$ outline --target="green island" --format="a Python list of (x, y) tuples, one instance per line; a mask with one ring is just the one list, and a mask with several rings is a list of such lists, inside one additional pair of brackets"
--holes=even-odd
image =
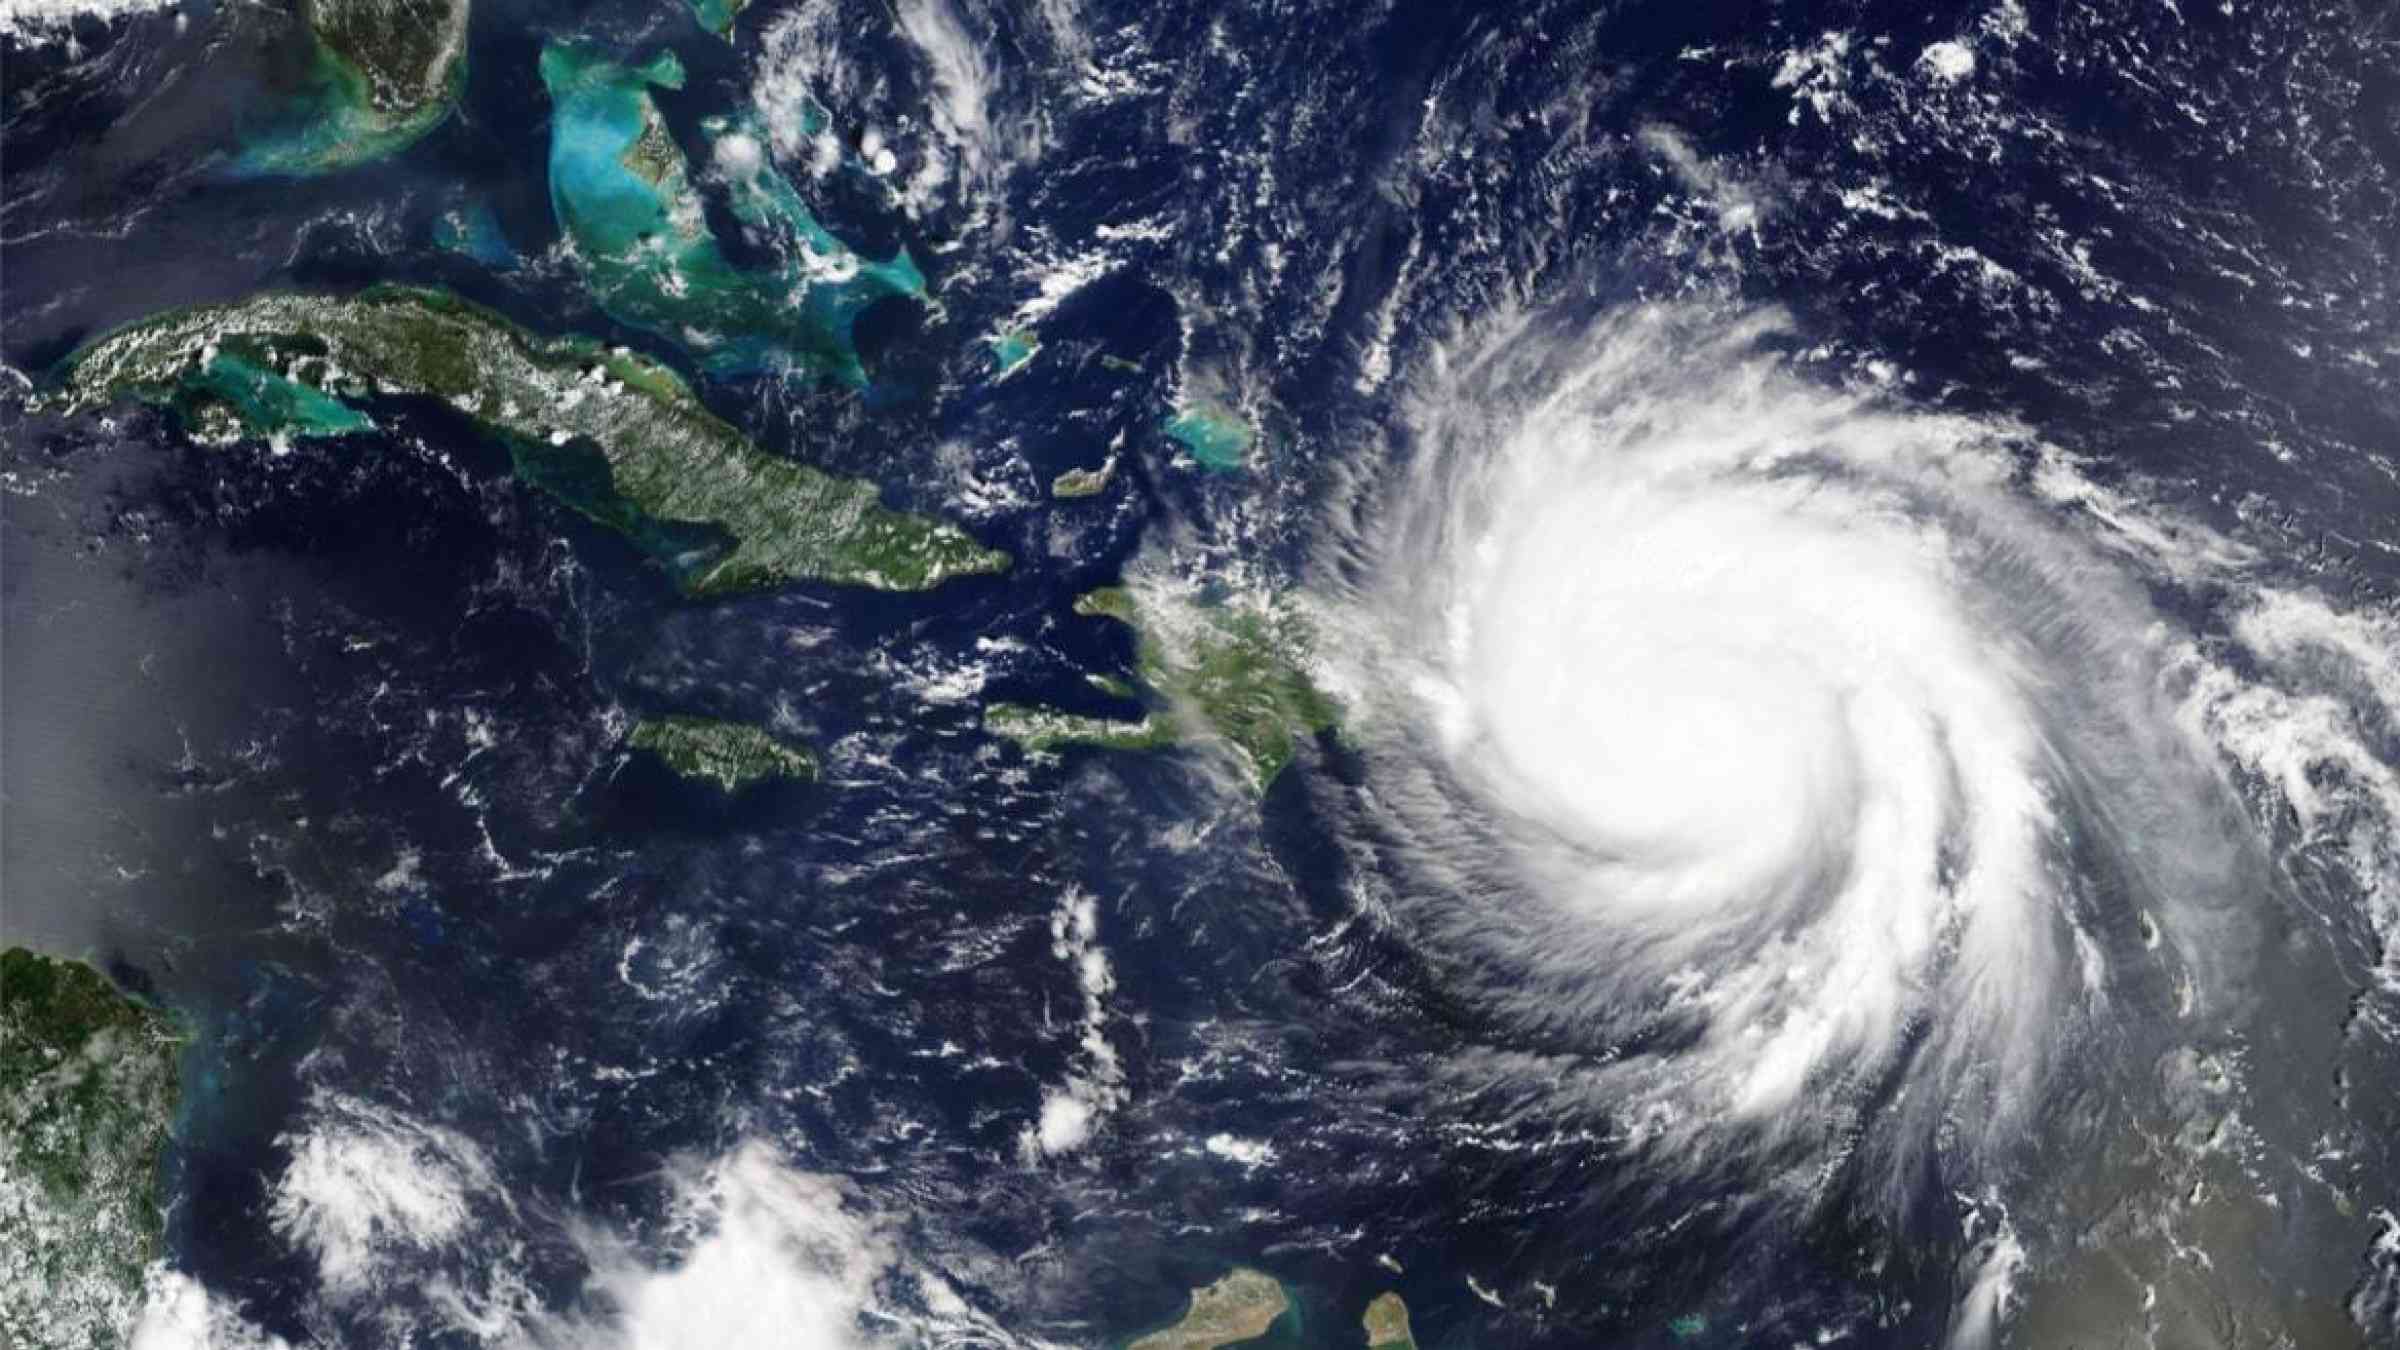
[(711, 412), (676, 373), (651, 359), (580, 338), (545, 338), (526, 333), (498, 314), (438, 290), (381, 285), (349, 297), (276, 292), (229, 304), (173, 311), (129, 324), (84, 346), (62, 365), (63, 397), (71, 411), (132, 397), (173, 405), (198, 436), (338, 436), (370, 425), (345, 399), (371, 394), (437, 397), (506, 441), (520, 475), (602, 525), (622, 533), (664, 564), (689, 595), (708, 596), (807, 578), (898, 591), (928, 589), (956, 576), (1003, 571), (1011, 560), (944, 522), (885, 509), (874, 484), (833, 476), (760, 450)]
[(101, 973), (87, 966), (12, 948), (0, 953), (0, 1345), (98, 1348), (125, 1345), (141, 1312), (146, 1268), (162, 1255), (163, 1215), (159, 1194), (159, 1169), (181, 1094), (177, 1068), (182, 1038), (172, 1019), (122, 995)]
[(1252, 438), (1249, 426), (1236, 414), (1211, 403), (1196, 403), (1165, 419), (1161, 428), (1169, 438), (1183, 445), (1197, 463), (1208, 469), (1219, 472), (1235, 472), (1241, 469)]
[(1408, 1310), (1400, 1296), (1394, 1292), (1386, 1292), (1374, 1299), (1365, 1310), (1362, 1321), (1369, 1350), (1416, 1350)]
[(1148, 601), (1128, 589), (1111, 587), (1087, 593), (1074, 603), (1078, 615), (1109, 618), (1133, 627), (1138, 635), (1135, 676), (1167, 705), (1135, 723), (1013, 703), (993, 704), (983, 716), (986, 729), (1040, 751), (1071, 743), (1115, 749), (1153, 749), (1210, 736), (1231, 751), (1252, 790), (1263, 793), (1295, 756), (1300, 740), (1335, 726), (1340, 709), (1301, 669), (1311, 641), (1306, 624), (1289, 606), (1271, 602), (1264, 606)]
[(312, 175), (348, 168), (395, 153), (422, 138), (450, 114), (465, 84), (469, 0), (307, 0), (302, 9), (313, 41), (312, 64), (304, 91), (272, 129), (244, 149), (235, 164), (238, 172), (256, 175)]
[(1051, 494), (1056, 499), (1069, 500), (1093, 497), (1102, 493), (1113, 480), (1117, 466), (1117, 458), (1112, 454), (1098, 469), (1071, 469), (1060, 474), (1052, 481)]
[(1122, 750), (1141, 750), (1167, 747), (1180, 738), (1168, 720), (1154, 714), (1132, 722), (1109, 718), (1077, 714), (1031, 705), (1003, 703), (991, 706), (984, 714), (984, 727), (993, 734), (1015, 740), (1030, 750), (1042, 751), (1073, 743)]
[(768, 158), (768, 133), (748, 118), (711, 118), (705, 123), (714, 167), (729, 184), (727, 204), (738, 222), (778, 244), (783, 263), (751, 272), (734, 265), (711, 228), (683, 152), (649, 91), (682, 88), (686, 71), (672, 50), (631, 66), (596, 48), (553, 41), (540, 55), (539, 70), (553, 107), (547, 181), (554, 213), (594, 297), (613, 318), (690, 349), (712, 375), (770, 370), (826, 375), (856, 389), (869, 382), (852, 337), (856, 320), (868, 307), (891, 297), (928, 304), (925, 278), (904, 249), (881, 263), (862, 257), (824, 228)]
[(785, 742), (761, 728), (742, 723), (679, 715), (637, 721), (627, 737), (628, 746), (656, 754), (673, 770), (686, 777), (714, 781), (729, 795), (754, 782), (772, 778), (811, 780), (817, 772), (816, 759), (807, 749)]
[(1127, 1350), (1212, 1350), (1258, 1338), (1291, 1307), (1279, 1283), (1270, 1276), (1252, 1269), (1237, 1268), (1218, 1281), (1193, 1291), (1187, 1311), (1175, 1325), (1132, 1341)]

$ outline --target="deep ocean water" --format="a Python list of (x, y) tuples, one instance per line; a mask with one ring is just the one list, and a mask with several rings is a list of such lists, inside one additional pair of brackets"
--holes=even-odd
[[(1396, 1292), (1420, 1346), (2369, 1346), (2400, 1340), (2400, 16), (2376, 4), (1265, 5), (331, 0), (300, 10), (136, 1), (0, 17), (0, 447), (0, 881), (7, 943), (88, 960), (181, 1022), (181, 1095), (157, 1176), (165, 1230), (131, 1278), (0, 1265), (0, 1325), (30, 1346), (1137, 1344), (1231, 1271), (1270, 1275), (1264, 1344), (1363, 1346), (1370, 1300)], [(462, 297), (478, 340), (397, 374), (356, 364), (425, 330), (334, 331), (333, 299), (391, 282)], [(822, 530), (830, 558), (699, 594), (688, 579), (767, 529)], [(793, 504), (757, 455), (878, 486), (889, 521)], [(910, 578), (908, 549), (944, 522), (1007, 561)], [(0, 1227), (73, 1221), (22, 1173), (0, 1176)], [(170, 379), (108, 365), (196, 305), (209, 336), (151, 343)]]

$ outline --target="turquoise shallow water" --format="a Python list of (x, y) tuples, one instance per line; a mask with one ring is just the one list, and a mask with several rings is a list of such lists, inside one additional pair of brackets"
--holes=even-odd
[(220, 352), (192, 377), (193, 390), (219, 397), (237, 410), (247, 426), (274, 428), (300, 437), (331, 436), (372, 429), (373, 422), (364, 414), (333, 397), (234, 354)]
[(1162, 426), (1166, 435), (1186, 448), (1201, 466), (1220, 472), (1233, 472), (1241, 469), (1251, 441), (1249, 427), (1236, 416), (1205, 404), (1166, 419)]
[(708, 30), (730, 39), (735, 21), (746, 6), (746, 0), (689, 0), (695, 17)]
[[(641, 1290), (592, 1287), (574, 1232), (672, 1277), (710, 1235), (665, 1177), (757, 1131), (867, 1223), (854, 1247), (943, 1273), (978, 1325), (941, 1323), (909, 1269), (876, 1276), (868, 1318), (938, 1339), (1100, 1344), (1166, 1324), (1232, 1265), (1270, 1271), (1304, 1308), (1259, 1343), (1358, 1348), (1365, 1301), (1397, 1289), (1428, 1346), (1928, 1345), (1990, 1329), (1952, 1311), (2005, 1207), (2025, 1248), (2025, 1344), (2105, 1338), (2215, 1310), (2306, 1344), (2400, 1343), (2400, 1271), (2353, 1200), (2391, 1191), (2393, 1058), (2327, 953), (2370, 950), (2339, 873), (2349, 835), (2384, 815), (2337, 805), (2394, 727), (2333, 650), (2251, 654), (2253, 590), (2386, 596), (2372, 446), (2393, 443), (2386, 323), (2394, 180), (2370, 156), (2398, 106), (2365, 78), (2334, 6), (2159, 11), (2005, 5), (1782, 9), (1165, 4), (851, 7), (833, 16), (799, 135), (885, 133), (894, 170), (732, 174), (782, 5), (713, 36), (673, 4), (477, 8), (466, 102), (413, 150), (345, 173), (153, 187), (236, 131), (252, 144), (307, 88), (238, 78), (205, 23), (132, 15), (47, 76), (134, 86), (12, 103), (6, 355), (30, 372), (90, 334), (170, 307), (392, 279), (444, 281), (534, 330), (640, 342), (774, 454), (877, 474), (899, 505), (963, 517), (1018, 567), (915, 596), (806, 583), (734, 598), (681, 594), (725, 542), (640, 518), (590, 443), (507, 442), (431, 398), (354, 399), (388, 433), (187, 450), (149, 413), (9, 421), (6, 881), (12, 940), (123, 944), (209, 1037), (175, 1197), (174, 1266), (285, 1340), (602, 1339)], [(2098, 1034), (2040, 1021), (2067, 1048), (2024, 1164), (1959, 1162), (1937, 1135), (1908, 1177), (1872, 1139), (1931, 1098), (1914, 1073), (1812, 1094), (1795, 1127), (1858, 1113), (1828, 1152), (1671, 1153), (1590, 1081), (1608, 1067), (1683, 1073), (1695, 1044), (1625, 971), (1537, 986), (1489, 935), (1535, 920), (1556, 897), (1459, 879), (1516, 822), (1452, 773), (1431, 726), (1355, 724), (1316, 742), (1254, 803), (1198, 751), (1018, 753), (982, 719), (1005, 700), (1127, 717), (1139, 637), (1072, 604), (1113, 579), (1294, 586), (1329, 615), (1328, 663), (1394, 674), (1345, 638), (1438, 644), (1364, 598), (1429, 592), (1391, 532), (1469, 510), (1423, 464), (1493, 456), (1525, 410), (1589, 357), (1590, 311), (1705, 296), (1780, 307), (1772, 358), (1878, 411), (2007, 421), (2007, 532), (2047, 519), (2096, 542), (2042, 561), (2166, 610), (2154, 639), (2093, 626), (2091, 641), (2195, 648), (2238, 716), (2315, 708), (2347, 730), (2227, 725), (2325, 756), (2304, 766), (2324, 839), (2280, 814), (2256, 830), (2275, 927), (2204, 948), (2148, 922), (2112, 863), (2112, 772), (2061, 775), (2058, 933), (2105, 914), (2098, 985), (2058, 984)], [(282, 1178), (310, 1140), (430, 1166), (453, 1138), (492, 1182), (449, 1238), (375, 1243), (371, 1279), (329, 1286)], [(623, 721), (673, 714), (795, 730), (825, 757), (825, 780), (723, 792), (621, 749)], [(691, 68), (685, 93), (633, 78), (561, 146), (536, 59), (550, 40), (588, 42), (619, 82), (670, 41)], [(902, 209), (892, 198), (936, 150), (937, 54), (976, 91), (997, 158)], [(1124, 1069), (1078, 1153), (1026, 1163), (1023, 1131), (1105, 1061)], [(255, 350), (210, 371), (209, 431), (295, 395)], [(2179, 951), (2229, 970), (2252, 1020), (2174, 1016)], [(1995, 550), (1927, 463), (1892, 519)], [(625, 233), (615, 260), (560, 227), (561, 198), (716, 234)], [(481, 201), (524, 257), (488, 275), (434, 221)], [(2015, 624), (2075, 621), (1962, 588), (1995, 662), (2025, 660)], [(872, 309), (851, 357), (842, 303), (911, 288), (902, 239), (939, 289), (940, 314)], [(2254, 571), (2155, 571), (2137, 557), (2199, 558), (2186, 506), (2259, 558)], [(1054, 946), (1067, 894), (1091, 895), (1107, 992)], [(1771, 493), (1854, 489), (1797, 425)], [(1499, 335), (1528, 385), (1437, 401)], [(2049, 447), (2093, 458), (2093, 498), (2041, 496)], [(2195, 1036), (2210, 1053), (2254, 1046), (2238, 1086), (2158, 1054)], [(2239, 1155), (2143, 1151), (2239, 1115)], [(1627, 424), (1715, 361), (1629, 384)], [(701, 366), (817, 370), (804, 398)], [(1107, 267), (1028, 318), (1053, 271), (1088, 256)], [(1711, 981), (1790, 937), (1730, 935)], [(2120, 676), (2026, 667), (2047, 698)], [(1104, 467), (1103, 493), (1044, 492), (1061, 469)], [(1740, 538), (1644, 577), (1758, 556)], [(2040, 756), (2091, 761), (2062, 717)], [(1921, 57), (1934, 42), (1978, 64), (1954, 80)], [(725, 1216), (791, 1196), (726, 1190)], [(556, 150), (590, 180), (552, 184)]]
[[(864, 388), (869, 380), (852, 338), (857, 317), (885, 298), (925, 298), (925, 278), (904, 250), (883, 263), (864, 259), (823, 227), (789, 183), (760, 159), (730, 193), (735, 218), (783, 243), (788, 261), (776, 268), (745, 272), (732, 264), (707, 226), (685, 160), (649, 96), (651, 86), (680, 87), (684, 73), (672, 51), (630, 67), (588, 49), (553, 43), (540, 64), (555, 107), (549, 167), (552, 208), (581, 258), (589, 286), (612, 316), (690, 348), (712, 374), (800, 368)], [(713, 137), (764, 139), (745, 124), (717, 121), (710, 128)]]
[(1040, 345), (1029, 333), (1011, 332), (991, 340), (996, 374), (1006, 374), (1029, 360)]
[(444, 96), (395, 118), (375, 109), (367, 77), (319, 42), (307, 88), (265, 130), (251, 138), (233, 159), (232, 171), (240, 177), (295, 177), (332, 173), (376, 161), (410, 147), (440, 124), (451, 112), (466, 80), (465, 62), (458, 62)]
[(438, 247), (466, 257), (496, 271), (517, 265), (518, 257), (494, 209), (488, 201), (476, 200), (441, 217), (434, 226), (434, 241)]

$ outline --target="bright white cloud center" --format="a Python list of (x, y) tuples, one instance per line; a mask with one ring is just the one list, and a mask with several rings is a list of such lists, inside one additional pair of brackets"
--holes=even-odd
[[(1883, 1063), (1900, 1031), (1955, 975), (2007, 964), (2015, 981), (2040, 979), (2047, 932), (2039, 851), (2047, 828), (2036, 714), (1959, 595), (1969, 550), (1942, 521), (1951, 489), (1908, 465), (1912, 452), (1939, 466), (1951, 427), (1902, 423), (1793, 386), (1697, 401), (1684, 391), (1584, 390), (1535, 410), (1512, 433), (1479, 507), (1489, 525), (1453, 590), (1445, 675), (1469, 716), (1455, 754), (1464, 775), (1546, 836), (1531, 847), (1554, 892), (1595, 921), (1642, 934), (1646, 947), (1699, 963), (1735, 1105), (1746, 1112), (1784, 1108), (1817, 1070)], [(1728, 961), (1722, 948), (1747, 937), (1751, 949)]]
[(2101, 791), (2150, 823), (2142, 838), (2100, 841), (2143, 886), (2168, 880), (2176, 841), (2205, 833), (2210, 779), (2157, 703), (2157, 624), (2126, 581), (2012, 489), (2030, 452), (2008, 427), (1902, 409), (1805, 380), (1768, 348), (1774, 321), (1700, 323), (1689, 315), (1647, 310), (1562, 340), (1526, 325), (1442, 371), (1413, 411), (1409, 468), (1358, 515), (1380, 529), (1351, 547), (1378, 560), (1360, 604), (1378, 632), (1355, 645), (1360, 688), (1396, 689), (1374, 803), (1414, 862), (1411, 915), (1444, 950), (1465, 955), (1484, 1000), (1594, 1048), (1611, 1112), (1623, 1118), (1839, 1134), (1859, 1094), (1910, 1082), (1906, 1114), (1928, 1125), (1972, 1100), (1979, 1121), (2019, 1100), (2076, 1011), (2105, 996), (2108, 938), (2093, 908), (2099, 887), (2063, 802)]

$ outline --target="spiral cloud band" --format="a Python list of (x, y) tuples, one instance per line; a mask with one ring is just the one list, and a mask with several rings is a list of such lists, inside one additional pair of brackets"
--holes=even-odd
[(2212, 820), (2222, 795), (2158, 693), (2157, 624), (2124, 576), (2013, 492), (2025, 446), (2003, 426), (1907, 411), (1799, 378), (1769, 315), (1729, 321), (1653, 308), (1566, 336), (1524, 322), (1436, 374), (1415, 412), (1407, 461), (1360, 494), (1353, 536), (1362, 689), (1406, 672), (1371, 743), (1383, 831), (1407, 856), (1398, 913), (1490, 1008), (1601, 1065), (1602, 1102), (1636, 1140), (1831, 1139), (1870, 1112), (1928, 1129), (1883, 1131), (1893, 1165), (1946, 1118), (1996, 1123), (2022, 1107), (2061, 1039), (2113, 995), (2157, 988), (2172, 950), (2119, 980), (2110, 952), (2145, 948), (2136, 916), (2157, 909), (2170, 935), (2211, 921), (2203, 897), (2238, 869)]

